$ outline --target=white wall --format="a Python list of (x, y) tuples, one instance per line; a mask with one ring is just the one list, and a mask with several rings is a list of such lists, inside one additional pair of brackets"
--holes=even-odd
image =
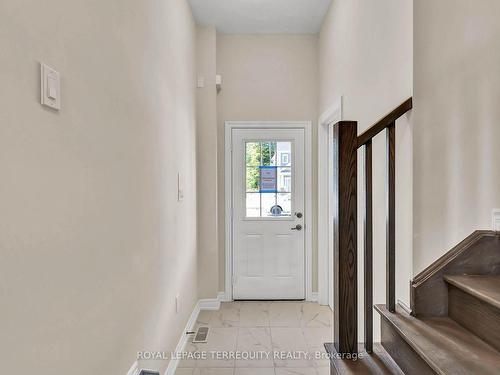
[[(319, 49), (320, 89), (320, 113), (328, 109), (343, 95), (343, 119), (358, 121), (359, 134), (412, 95), (412, 0), (334, 0), (325, 19), (320, 35)], [(411, 127), (406, 116), (397, 123), (396, 203), (397, 207), (397, 298), (409, 303), (408, 282), (412, 275), (412, 205), (412, 161), (411, 157), (412, 143)], [(385, 137), (382, 133), (374, 141), (374, 198), (374, 303), (385, 303)], [(362, 337), (363, 286), (362, 257), (363, 251), (362, 222), (364, 206), (363, 181), (363, 154), (360, 150), (358, 154), (358, 181), (360, 193), (358, 203), (359, 227), (358, 244), (360, 285), (358, 297), (359, 302), (360, 340)], [(379, 318), (375, 312), (375, 340), (379, 339)]]
[(413, 115), (414, 135), (414, 272), (420, 272), (456, 244), (477, 229), (491, 229), (491, 209), (500, 207), (500, 170), (498, 166), (500, 155), (500, 2), (496, 0), (469, 1), (465, 0), (420, 0), (414, 2), (414, 34), (415, 52), (414, 56), (415, 106)]
[[(95, 374), (125, 374), (140, 350), (173, 350), (195, 302), (197, 292), (195, 140), (195, 28), (189, 8), (184, 0), (105, 1), (89, 0), (2, 0), (0, 4), (0, 160), (0, 318), (2, 373), (90, 375)], [(39, 105), (39, 61), (43, 61), (60, 71), (62, 78), (62, 110), (56, 113)], [(185, 201), (177, 203), (177, 171), (183, 172)], [(175, 314), (174, 299), (176, 292), (181, 294), (181, 311)]]
[[(224, 290), (224, 144), (224, 121), (243, 120), (293, 121), (308, 120), (313, 121), (313, 180), (316, 181), (316, 131), (318, 86), (317, 75), (317, 36), (309, 35), (229, 35), (219, 34), (217, 42), (217, 71), (223, 78), (223, 88), (217, 99), (218, 113), (218, 143), (219, 241), (220, 260), (219, 287)], [(314, 275), (313, 290), (317, 290), (316, 212), (316, 193), (313, 197), (313, 215), (314, 219), (313, 238)], [(313, 192), (317, 191), (316, 185), (313, 185)]]
[(218, 195), (217, 184), (218, 180), (217, 157), (217, 97), (215, 80), (216, 72), (216, 46), (217, 38), (215, 26), (197, 26), (197, 76), (204, 79), (204, 88), (197, 88), (197, 173), (198, 207), (197, 213), (198, 223), (198, 290), (199, 298), (215, 298), (219, 291), (218, 283), (219, 277), (218, 271), (219, 265), (218, 228)]

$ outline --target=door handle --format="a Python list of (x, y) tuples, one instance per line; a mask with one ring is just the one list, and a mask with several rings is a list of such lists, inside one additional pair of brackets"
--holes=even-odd
[(295, 230), (300, 231), (302, 230), (302, 225), (298, 224), (296, 226), (291, 228), (291, 230)]

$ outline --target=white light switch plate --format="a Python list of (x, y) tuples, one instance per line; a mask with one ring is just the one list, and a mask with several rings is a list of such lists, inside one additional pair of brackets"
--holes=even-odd
[(182, 178), (181, 173), (178, 173), (178, 202), (183, 201), (184, 197), (184, 184)]
[(57, 110), (61, 109), (61, 98), (60, 79), (60, 75), (57, 71), (45, 64), (41, 62), (41, 104)]
[(175, 298), (175, 309), (176, 313), (179, 313), (180, 309), (180, 296), (178, 293)]

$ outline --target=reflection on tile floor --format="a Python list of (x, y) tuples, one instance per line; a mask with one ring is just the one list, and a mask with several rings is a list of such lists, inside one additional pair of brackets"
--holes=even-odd
[[(332, 326), (333, 314), (329, 307), (307, 302), (232, 302), (222, 304), (219, 311), (202, 311), (198, 317), (197, 326), (207, 326), (211, 328), (207, 343), (201, 344), (188, 343), (185, 349), (190, 358), (180, 360), (176, 375), (329, 375), (329, 361), (325, 357), (324, 343), (333, 341), (333, 331)], [(201, 359), (194, 359), (195, 355), (206, 356)], [(243, 358), (243, 356), (253, 356), (250, 358)]]

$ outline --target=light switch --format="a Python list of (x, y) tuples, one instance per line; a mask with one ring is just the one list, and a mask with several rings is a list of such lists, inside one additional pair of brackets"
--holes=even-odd
[(47, 94), (50, 99), (56, 100), (57, 98), (57, 91), (56, 87), (57, 83), (57, 78), (52, 75), (50, 75), (47, 77), (48, 87), (48, 92)]
[(43, 63), (41, 63), (41, 104), (49, 107), (55, 109), (60, 110), (60, 75), (57, 71)]
[(216, 83), (216, 90), (218, 94), (221, 91), (222, 87), (222, 76), (220, 75), (216, 75), (215, 79)]
[(177, 185), (178, 191), (178, 202), (180, 202), (184, 200), (184, 184), (182, 178), (181, 173), (178, 173), (178, 187)]

